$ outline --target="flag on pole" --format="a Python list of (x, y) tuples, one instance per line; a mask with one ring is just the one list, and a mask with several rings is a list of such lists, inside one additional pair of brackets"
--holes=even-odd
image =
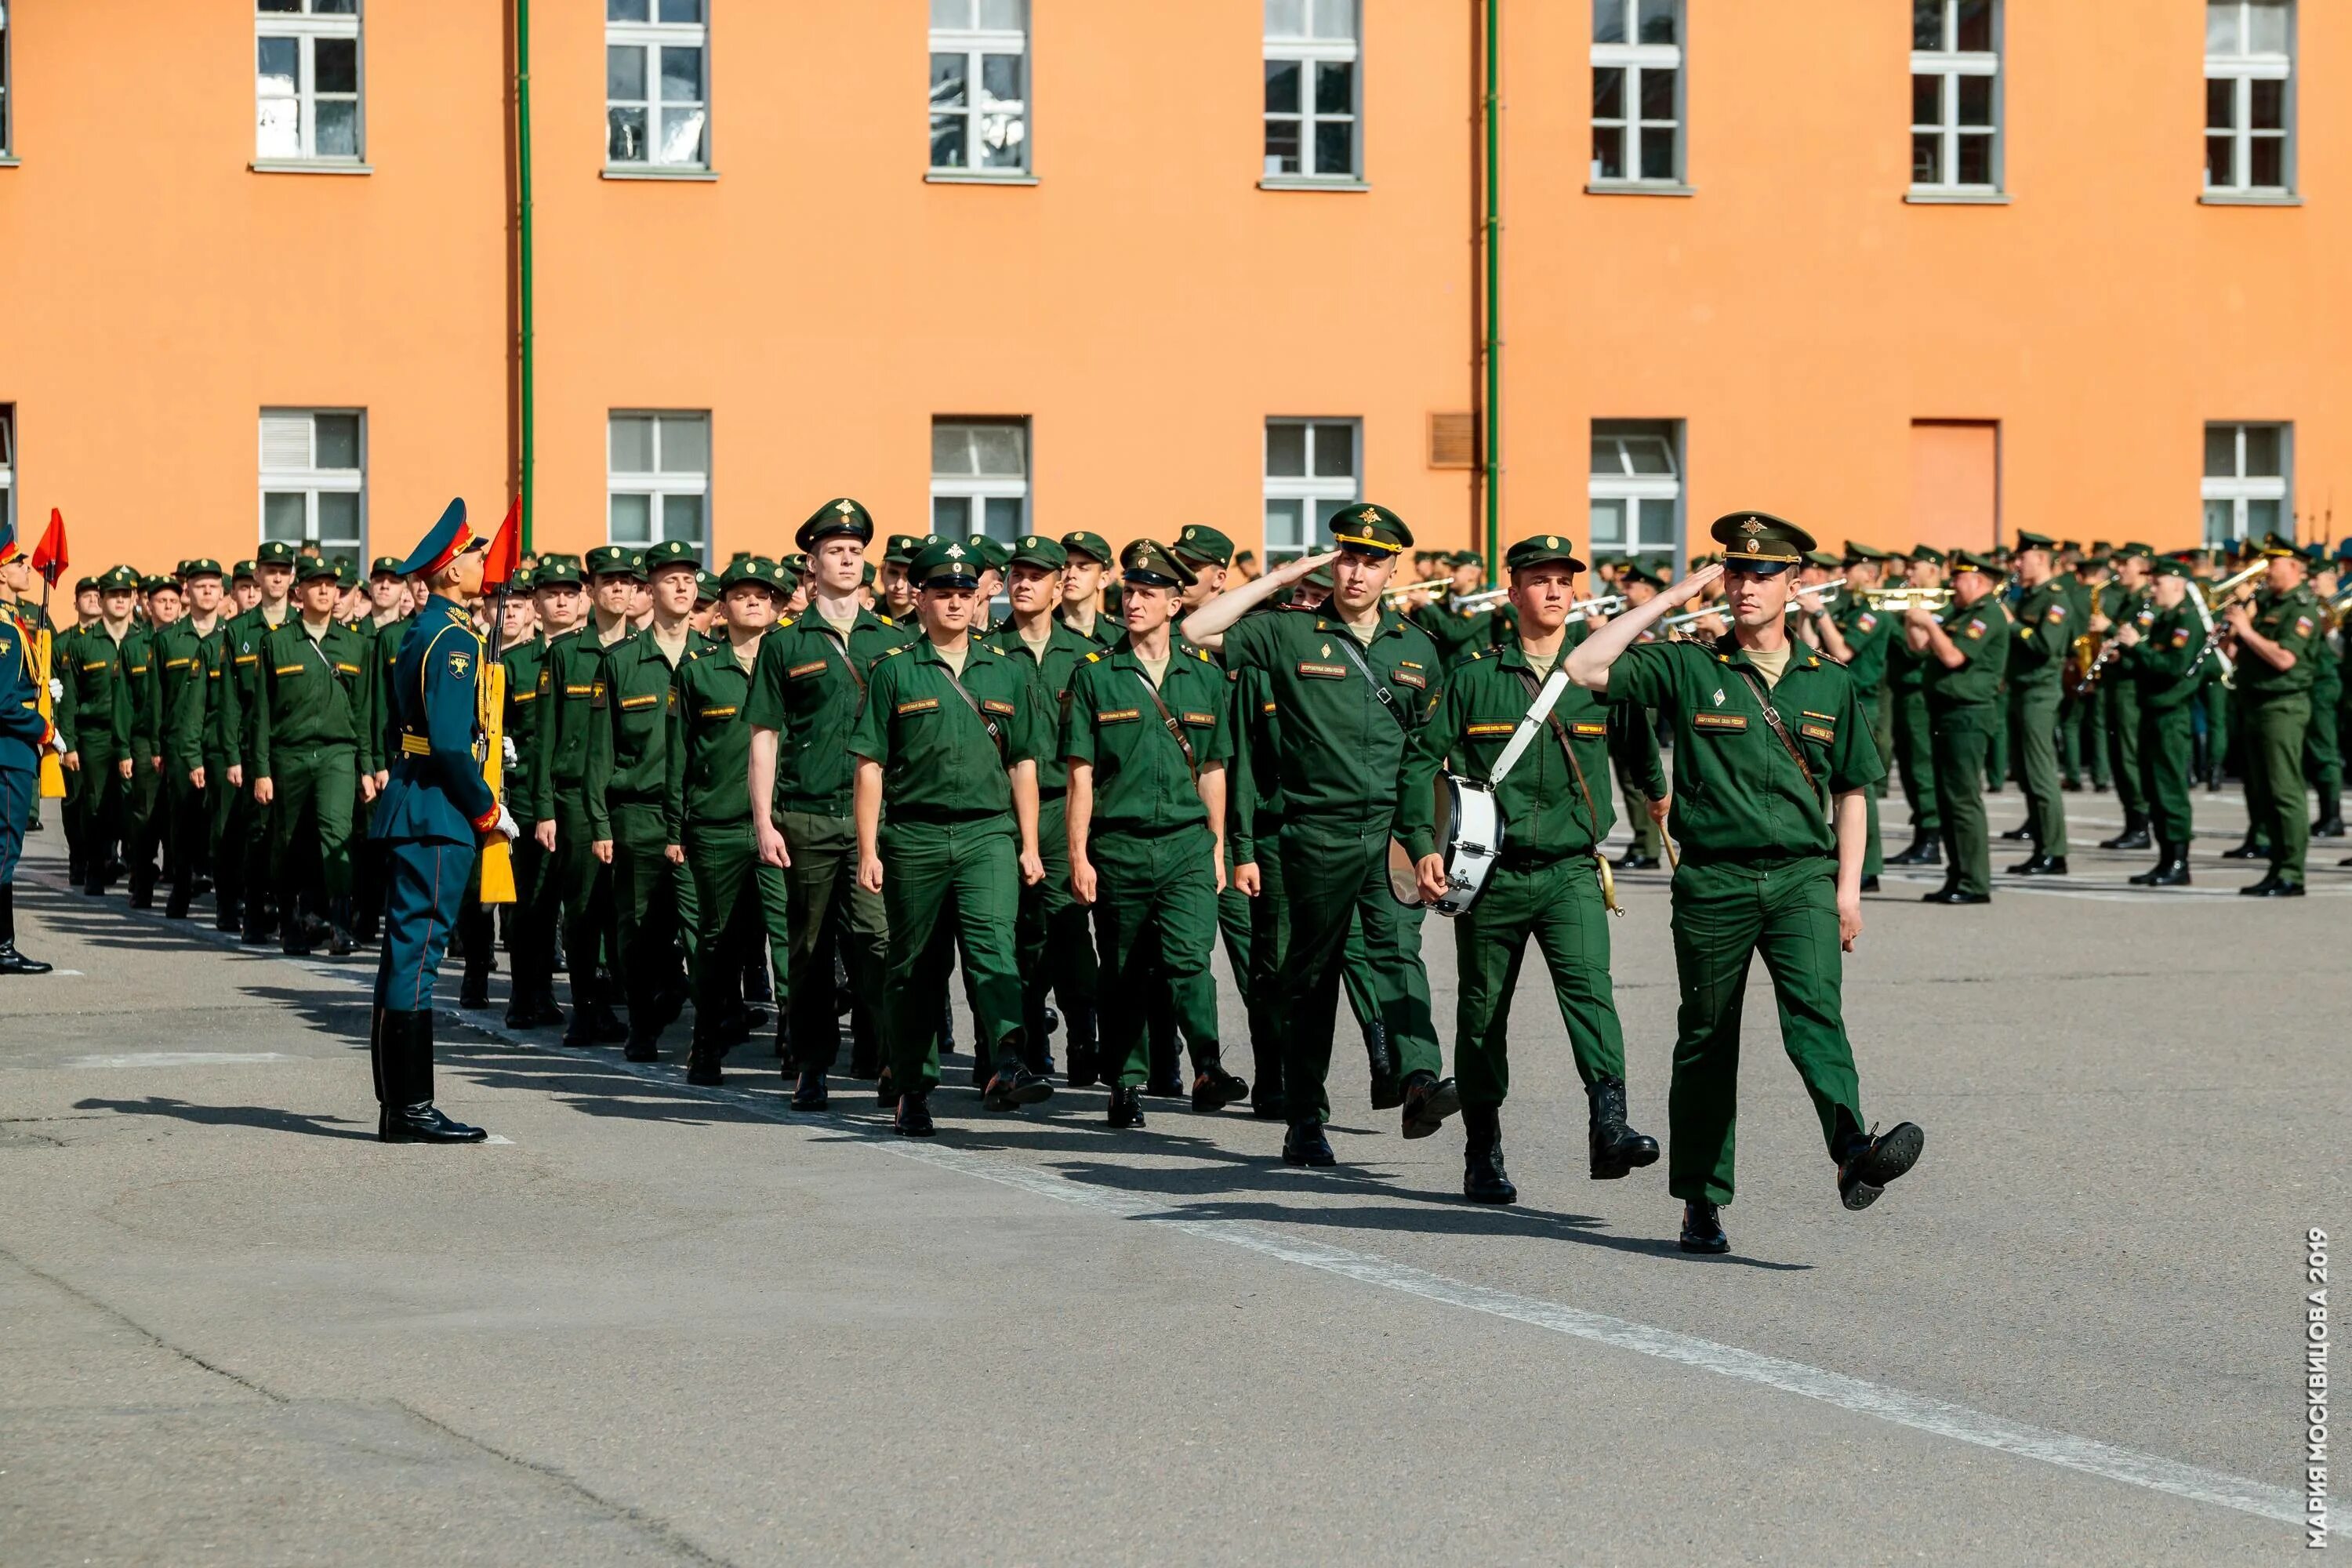
[(15, 560), (19, 553), (18, 534), (13, 521), (4, 509), (0, 509), (0, 565)]
[(66, 530), (59, 509), (53, 507), (47, 526), (36, 547), (32, 559), (33, 566), (53, 590), (69, 566)]
[(509, 510), (491, 541), (485, 555), (483, 581), (485, 589), (495, 592), (504, 586), (519, 569), (520, 558), (520, 499), (519, 495), (511, 503)]

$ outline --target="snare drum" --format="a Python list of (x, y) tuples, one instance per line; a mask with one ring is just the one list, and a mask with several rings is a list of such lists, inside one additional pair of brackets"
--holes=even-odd
[(1448, 918), (1469, 910), (1480, 895), (1503, 847), (1504, 830), (1500, 806), (1491, 788), (1474, 781), (1449, 774), (1439, 805), (1438, 832), (1447, 881), (1447, 892), (1433, 903), (1423, 899), (1413, 868), (1401, 847), (1391, 844), (1391, 879), (1392, 896), (1408, 907), (1426, 907)]

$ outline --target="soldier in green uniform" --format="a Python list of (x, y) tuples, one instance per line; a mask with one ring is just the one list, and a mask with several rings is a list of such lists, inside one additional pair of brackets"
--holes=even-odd
[(184, 563), (184, 582), (189, 613), (157, 636), (152, 659), (159, 674), (150, 687), (156, 710), (151, 721), (162, 753), (166, 850), (173, 873), (165, 912), (169, 919), (187, 919), (199, 878), (211, 871), (211, 809), (207, 788), (216, 759), (208, 754), (206, 716), (225, 634), (219, 613), (225, 593), (224, 574), (216, 562), (199, 559)]
[(225, 635), (228, 662), (220, 694), (224, 697), (223, 742), (229, 761), (228, 780), (236, 795), (222, 836), (222, 857), (237, 856), (242, 910), (241, 940), (248, 945), (261, 945), (278, 931), (280, 916), (272, 898), (270, 808), (255, 798), (252, 734), (261, 698), (265, 639), (289, 618), (297, 549), (284, 541), (266, 541), (257, 547), (254, 565), (255, 605), (231, 620)]
[[(1614, 865), (1622, 871), (1656, 869), (1663, 851), (1658, 823), (1633, 773), (1617, 763), (1615, 759), (1638, 754), (1632, 733), (1648, 726), (1654, 742), (1655, 715), (1635, 707), (1608, 710), (1603, 721), (1612, 727), (1612, 764), (1623, 802), (1632, 841)], [(1666, 585), (1664, 576), (1637, 561), (1628, 560), (1618, 566), (1617, 591), (1627, 600), (1628, 613), (1649, 601)], [(1642, 640), (1655, 640), (1661, 634), (1654, 630), (1644, 632)]]
[(1064, 533), (1059, 541), (1066, 556), (1062, 590), (1063, 602), (1057, 613), (1060, 622), (1097, 648), (1116, 646), (1122, 628), (1099, 611), (1105, 575), (1113, 561), (1109, 545), (1098, 533), (1081, 530)]
[(1150, 1073), (1147, 1005), (1165, 995), (1192, 1053), (1193, 1109), (1212, 1111), (1247, 1097), (1249, 1086), (1223, 1068), (1213, 962), (1217, 896), (1223, 887), (1224, 805), (1231, 744), (1228, 680), (1205, 650), (1175, 644), (1170, 624), (1191, 569), (1156, 541), (1132, 542), (1120, 555), (1124, 639), (1108, 650), (1087, 654), (1070, 681), (1058, 744), (1067, 769), (1066, 855), (1076, 900), (1093, 910), (1104, 1000), (1102, 1072), (1111, 1089), (1107, 1119), (1114, 1128), (1144, 1125), (1140, 1092)]
[(627, 547), (606, 544), (588, 551), (584, 563), (593, 595), (591, 619), (578, 630), (551, 643), (542, 668), (543, 691), (537, 731), (538, 754), (529, 768), (533, 794), (530, 805), (534, 837), (548, 858), (545, 869), (562, 910), (562, 924), (573, 1011), (563, 1042), (577, 1047), (617, 1043), (629, 1037), (613, 1009), (612, 960), (616, 943), (609, 867), (596, 856), (585, 795), (591, 738), (599, 723), (610, 721), (604, 705), (605, 650), (631, 635), (628, 616), (644, 572), (642, 552)]
[(552, 983), (561, 899), (549, 869), (549, 855), (537, 836), (535, 770), (541, 759), (539, 731), (541, 713), (550, 708), (544, 676), (552, 643), (576, 632), (587, 615), (583, 568), (573, 557), (549, 554), (530, 575), (530, 591), (537, 625), (533, 636), (500, 649), (505, 672), (502, 730), (507, 753), (501, 793), (517, 815), (520, 833), (512, 847), (516, 902), (509, 912), (511, 983), (506, 1021), (509, 1027), (521, 1029), (560, 1026), (567, 1020), (553, 998)]
[(2140, 734), (2137, 753), (2144, 769), (2144, 787), (2159, 850), (2158, 865), (2129, 879), (2134, 884), (2153, 887), (2187, 886), (2190, 881), (2189, 853), (2193, 829), (2189, 787), (2193, 750), (2192, 716), (2208, 658), (2206, 631), (2187, 595), (2196, 591), (2188, 564), (2177, 559), (2157, 563), (2151, 591), (2151, 616), (2144, 632), (2137, 621), (2126, 621), (2114, 633), (2120, 650), (2113, 676), (2137, 683)]
[[(1258, 673), (1281, 716), (1279, 767), (1286, 810), (1282, 836), (1289, 939), (1283, 1081), (1289, 1123), (1283, 1157), (1293, 1164), (1328, 1165), (1336, 1160), (1321, 1127), (1329, 1111), (1325, 1089), (1350, 921), (1358, 921), (1374, 973), (1387, 1036), (1402, 1074), (1402, 1130), (1408, 1138), (1428, 1137), (1460, 1106), (1454, 1080), (1444, 1079), (1421, 955), (1419, 910), (1404, 910), (1391, 896), (1387, 870), (1397, 811), (1396, 784), (1408, 743), (1443, 693), (1439, 655), (1427, 635), (1384, 605), (1382, 596), (1400, 551), (1412, 543), (1410, 530), (1391, 510), (1371, 503), (1352, 503), (1332, 520), (1336, 555), (1298, 558), (1192, 613), (1181, 630), (1196, 645), (1220, 637), (1228, 671)], [(1334, 572), (1333, 597), (1319, 615), (1244, 616), (1328, 560)]]
[(1941, 618), (1923, 606), (1906, 612), (1906, 646), (1921, 659), (1930, 721), (1947, 872), (1946, 884), (1922, 900), (1940, 904), (1982, 904), (1990, 902), (1990, 837), (1983, 800), (1988, 752), (1992, 733), (2003, 720), (1998, 694), (2011, 640), (2009, 620), (1998, 590), (2000, 569), (1989, 557), (1958, 550), (1951, 553), (1953, 600)]
[(667, 720), (675, 672), (689, 652), (710, 645), (690, 626), (699, 561), (698, 547), (683, 541), (666, 541), (646, 549), (641, 557), (652, 595), (652, 622), (604, 649), (601, 696), (594, 697), (582, 791), (593, 854), (610, 871), (616, 941), (615, 970), (623, 976), (630, 1018), (625, 1054), (632, 1062), (658, 1060), (660, 1033), (680, 1014), (688, 998), (690, 938), (697, 925), (696, 889), (689, 866), (667, 855), (671, 838), (666, 815)]
[[(1926, 693), (1927, 659), (1913, 652), (1906, 637), (1891, 638), (1886, 668), (1891, 699), (1892, 759), (1898, 766), (1913, 837), (1907, 848), (1883, 858), (1885, 865), (1928, 866), (1942, 865), (1942, 819), (1934, 769), (1932, 727)], [(1941, 587), (1947, 558), (1943, 552), (1923, 543), (1910, 548), (1905, 585), (1925, 591)]]
[[(1507, 1093), (1509, 1008), (1530, 938), (1541, 952), (1589, 1101), (1590, 1174), (1613, 1180), (1658, 1159), (1658, 1143), (1627, 1125), (1623, 1037), (1612, 998), (1601, 843), (1613, 821), (1604, 771), (1612, 742), (1602, 698), (1571, 684), (1554, 693), (1538, 731), (1496, 790), (1503, 822), (1503, 851), (1476, 901), (1454, 920), (1458, 992), (1454, 1058), (1466, 1136), (1464, 1194), (1475, 1202), (1516, 1202), (1502, 1154), (1499, 1111)], [(1589, 623), (1568, 617), (1581, 563), (1562, 535), (1521, 540), (1506, 553), (1517, 632), (1507, 646), (1469, 655), (1450, 671), (1437, 711), (1418, 732), (1400, 780), (1399, 835), (1417, 866), (1422, 896), (1433, 903), (1448, 893), (1447, 866), (1434, 832), (1442, 772), (1486, 784), (1564, 656), (1589, 636)], [(1625, 769), (1648, 800), (1671, 799), (1653, 730), (1635, 726), (1615, 742), (1633, 749)]]
[(2333, 605), (2338, 590), (2338, 576), (2321, 542), (2315, 542), (2304, 549), (2309, 586), (2322, 607), (2321, 634), (2314, 644), (2315, 668), (2311, 695), (2312, 717), (2307, 728), (2303, 767), (2318, 803), (2309, 832), (2313, 837), (2340, 838), (2346, 835), (2341, 808), (2344, 765), (2336, 717), (2342, 702), (2342, 656), (2331, 634), (2336, 632), (2341, 615)]
[(884, 898), (858, 887), (854, 813), (855, 763), (848, 750), (875, 662), (911, 636), (909, 628), (864, 605), (856, 595), (866, 548), (874, 536), (873, 519), (860, 502), (842, 496), (818, 507), (795, 534), (810, 563), (808, 609), (764, 635), (746, 704), (751, 730), (747, 772), (756, 845), (762, 863), (782, 869), (790, 901), (791, 938), (779, 1045), (788, 1040), (799, 1078), (796, 1098), (820, 1104), (840, 1041), (833, 963), (839, 951), (852, 992), (852, 1077), (877, 1077), (887, 1066), (885, 976), (889, 927)]
[(2028, 859), (2008, 868), (2011, 876), (2066, 875), (2069, 847), (2057, 752), (2062, 673), (2079, 619), (2053, 565), (2054, 541), (2036, 531), (2020, 531), (2011, 564), (2021, 589), (2013, 610), (2013, 632), (2007, 657), (2007, 728), (2027, 809), (2027, 819), (2021, 828), (2004, 833), (2004, 838), (2030, 837), (2035, 848)]
[[(1845, 668), (1855, 687), (1858, 703), (1872, 730), (1874, 745), (1883, 758), (1887, 754), (1887, 738), (1882, 731), (1881, 712), (1896, 621), (1874, 608), (1868, 595), (1877, 587), (1886, 552), (1848, 541), (1843, 556), (1844, 591), (1811, 613), (1814, 636), (1820, 647)], [(1875, 786), (1864, 791), (1867, 838), (1861, 890), (1877, 891), (1884, 863), (1878, 809), (1879, 789)]]
[[(1641, 611), (1612, 621), (1568, 655), (1571, 679), (1614, 700), (1654, 704), (1674, 728), (1674, 828), (1683, 857), (1673, 884), (1673, 930), (1682, 998), (1669, 1102), (1670, 1192), (1685, 1202), (1680, 1246), (1690, 1252), (1727, 1252), (1718, 1206), (1731, 1201), (1738, 1058), (1746, 981), (1753, 955), (1760, 952), (1775, 986), (1783, 1045), (1811, 1096), (1844, 1207), (1864, 1209), (1917, 1160), (1925, 1135), (1907, 1121), (1877, 1136), (1864, 1131), (1853, 1058), (1842, 1017), (1842, 951), (1851, 951), (1863, 930), (1859, 887), (1866, 816), (1861, 795), (1883, 771), (1850, 678), (1840, 665), (1791, 646), (1784, 626), (1790, 568), (1813, 543), (1800, 528), (1759, 511), (1721, 517), (1711, 531), (1730, 551), (1726, 566), (1696, 572)], [(1640, 632), (1720, 577), (1727, 583), (1733, 629), (1720, 639), (1632, 646)]]
[(2244, 752), (2242, 758), (2250, 826), (2249, 839), (2266, 845), (2271, 865), (2264, 878), (2239, 890), (2242, 896), (2303, 897), (2308, 836), (2302, 763), (2305, 736), (2312, 716), (2311, 690), (2320, 659), (2315, 648), (2324, 634), (2324, 609), (2305, 584), (2305, 563), (2292, 546), (2273, 540), (2261, 551), (2268, 563), (2263, 585), (2250, 603), (2234, 599), (2222, 613), (2236, 646), (2234, 700), (2241, 710)]
[[(256, 802), (269, 812), (272, 874), (281, 921), (281, 948), (289, 954), (308, 954), (323, 935), (339, 957), (354, 950), (350, 928), (351, 857), (354, 802), (363, 789), (369, 803), (375, 795), (372, 775), (362, 784), (357, 758), (365, 709), (368, 651), (362, 635), (331, 619), (343, 585), (340, 565), (306, 556), (298, 571), (299, 612), (263, 638), (260, 686), (247, 763)], [(301, 909), (306, 882), (314, 911)]]
[(1049, 706), (1031, 664), (992, 652), (970, 635), (982, 580), (977, 553), (960, 540), (928, 544), (912, 563), (923, 636), (877, 659), (848, 749), (857, 760), (854, 796), (860, 886), (886, 900), (889, 936), (884, 1036), (893, 1060), (885, 1096), (896, 1096), (896, 1128), (903, 1136), (932, 1135), (929, 1099), (939, 1079), (937, 1019), (944, 1003), (950, 957), (960, 951), (976, 1005), (974, 1054), (996, 1064), (983, 1098), (991, 1110), (1012, 1110), (1050, 1098), (1052, 1084), (1025, 1066), (1021, 982), (1013, 962), (1019, 889), (1045, 877), (1036, 844), (1036, 758), (1051, 746)]
[[(2100, 721), (2098, 688), (2079, 683), (2080, 666), (2073, 678), (2063, 673), (2074, 661), (2074, 644), (2091, 633), (2091, 622), (2107, 577), (2107, 546), (2102, 542), (2083, 556), (2063, 580), (2074, 628), (2065, 654), (2061, 657), (2063, 698), (2061, 712), (2063, 792), (2079, 791), (2086, 783), (2095, 792), (2107, 789), (2109, 778), (2108, 751)], [(2075, 680), (2071, 690), (2063, 690), (2069, 679)]]
[[(81, 646), (94, 622), (100, 599), (95, 577), (85, 577), (76, 582), (74, 598), (76, 615), (54, 630), (50, 648), (50, 673), (53, 713), (62, 711), (68, 688), (76, 682)], [(79, 768), (62, 764), (65, 790), (60, 810), (68, 846), (69, 884), (79, 888), (87, 878), (82, 849), (83, 807), (86, 783)], [(62, 725), (57, 726), (60, 736), (65, 732)]]
[[(724, 1080), (720, 1063), (731, 1040), (728, 1022), (742, 1006), (733, 986), (749, 961), (758, 963), (762, 937), (778, 975), (788, 975), (792, 931), (786, 874), (759, 858), (747, 781), (752, 730), (748, 710), (760, 651), (794, 581), (789, 568), (751, 555), (732, 563), (720, 578), (723, 635), (691, 652), (676, 669), (668, 709), (664, 806), (668, 857), (690, 872), (697, 895), (695, 1029), (687, 1069), (689, 1082), (713, 1086)], [(826, 1109), (825, 1085), (821, 1073), (804, 1093), (796, 1089), (792, 1105), (802, 1111)]]
[(118, 868), (133, 770), (131, 686), (125, 645), (131, 636), (139, 580), (130, 567), (118, 565), (96, 579), (101, 617), (72, 640), (69, 662), (62, 656), (54, 664), (62, 684), (55, 702), (54, 724), (68, 746), (62, 762), (68, 773), (82, 776), (79, 807), (84, 894), (100, 896)]
[(136, 619), (123, 645), (132, 711), (131, 745), (135, 766), (127, 798), (124, 833), (130, 908), (152, 909), (166, 813), (158, 807), (163, 796), (163, 751), (159, 728), (161, 707), (157, 688), (163, 669), (154, 652), (160, 632), (183, 617), (184, 603), (176, 580), (152, 575), (142, 582), (144, 613)]
[[(2121, 832), (2100, 842), (2099, 848), (2113, 850), (2145, 849), (2151, 847), (2143, 769), (2137, 753), (2140, 732), (2137, 682), (2108, 679), (2103, 675), (2098, 682), (2116, 795), (2126, 818)], [(2146, 544), (2129, 541), (2118, 548), (2115, 581), (2103, 590), (2090, 629), (2111, 637), (2123, 624), (2137, 624), (2144, 637), (2154, 616), (2147, 585), (2153, 552)]]

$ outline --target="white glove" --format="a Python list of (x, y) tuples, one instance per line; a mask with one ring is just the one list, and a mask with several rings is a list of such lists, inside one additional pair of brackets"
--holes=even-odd
[(48, 746), (58, 757), (63, 757), (69, 749), (62, 734), (53, 731), (49, 738)]
[(61, 701), (64, 696), (65, 687), (62, 679), (58, 677), (52, 677), (48, 682), (49, 694), (52, 701)]
[(515, 742), (511, 736), (503, 736), (502, 741), (502, 752), (505, 767), (511, 769), (519, 766), (519, 752)]
[(505, 804), (500, 803), (499, 819), (494, 830), (502, 835), (510, 843), (520, 837), (520, 827), (517, 820)]

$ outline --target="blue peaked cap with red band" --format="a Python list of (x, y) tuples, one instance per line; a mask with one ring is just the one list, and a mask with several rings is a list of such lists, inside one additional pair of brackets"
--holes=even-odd
[(5, 510), (0, 510), (0, 564), (5, 564), (16, 559), (20, 552), (19, 536), (15, 523), (5, 513)]
[(452, 500), (434, 526), (398, 567), (402, 577), (431, 575), (467, 551), (485, 547), (488, 542), (469, 531), (465, 504), (461, 497)]

